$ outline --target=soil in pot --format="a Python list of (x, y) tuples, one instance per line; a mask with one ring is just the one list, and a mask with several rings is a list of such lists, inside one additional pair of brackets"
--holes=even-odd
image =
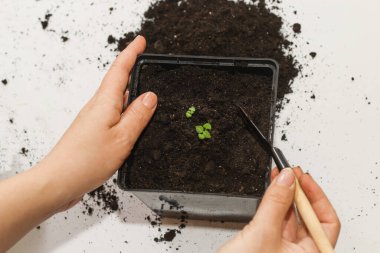
[[(272, 84), (272, 72), (268, 69), (253, 70), (241, 69), (237, 70), (190, 66), (173, 66), (145, 65), (140, 76), (139, 91), (142, 93), (149, 90), (155, 92), (159, 98), (158, 108), (152, 120), (136, 145), (131, 157), (128, 162), (128, 184), (131, 189), (153, 189), (205, 193), (221, 193), (239, 195), (252, 195), (264, 193), (265, 175), (269, 159), (255, 139), (246, 128), (238, 112), (236, 103), (241, 104), (250, 114), (252, 118), (267, 135), (269, 134)], [(199, 140), (195, 127), (206, 123), (211, 123), (211, 139)], [(195, 113), (188, 119), (185, 115), (191, 106), (195, 107)]]

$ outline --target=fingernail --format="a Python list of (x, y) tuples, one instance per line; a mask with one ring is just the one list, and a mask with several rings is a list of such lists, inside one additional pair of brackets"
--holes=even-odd
[(147, 92), (146, 94), (145, 92), (142, 102), (147, 108), (152, 109), (157, 105), (157, 96), (152, 92)]
[(288, 168), (286, 168), (282, 170), (277, 179), (276, 184), (283, 186), (287, 186), (289, 187), (293, 185), (295, 180), (295, 176), (292, 170)]

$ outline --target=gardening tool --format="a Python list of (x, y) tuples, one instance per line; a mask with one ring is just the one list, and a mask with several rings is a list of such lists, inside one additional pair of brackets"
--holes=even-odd
[[(296, 178), (295, 181), (295, 187), (296, 185), (294, 200), (296, 208), (296, 212), (298, 212), (302, 218), (304, 223), (318, 248), (321, 253), (333, 253), (334, 250), (327, 237), (309, 201)], [(245, 123), (249, 130), (255, 134), (258, 138), (259, 143), (260, 143), (265, 151), (270, 155), (271, 155), (275, 163), (279, 170), (286, 168), (291, 168), (289, 163), (280, 149), (275, 147), (270, 144), (262, 133), (256, 125), (250, 118), (244, 109), (240, 106), (238, 106), (240, 110), (243, 119)]]

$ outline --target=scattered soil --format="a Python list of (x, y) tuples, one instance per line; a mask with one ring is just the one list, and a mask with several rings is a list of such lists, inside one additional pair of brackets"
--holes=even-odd
[(293, 31), (298, 34), (299, 33), (301, 33), (301, 24), (297, 23), (293, 24)]
[(310, 56), (314, 59), (316, 57), (317, 53), (315, 52), (310, 52)]
[(160, 216), (154, 216), (152, 219), (149, 215), (144, 219), (147, 220), (153, 228), (157, 228), (157, 231), (160, 233), (158, 237), (153, 238), (154, 241), (158, 243), (163, 242), (169, 242), (173, 241), (177, 234), (181, 234), (181, 230), (183, 230), (188, 222), (188, 217), (186, 212), (181, 210), (182, 214), (181, 216), (178, 220), (179, 224), (177, 229), (166, 229), (166, 232), (162, 231), (161, 224), (162, 226), (162, 221)]
[(113, 186), (107, 183), (104, 184), (93, 191), (87, 194), (89, 197), (89, 199), (85, 199), (81, 201), (84, 206), (86, 211), (83, 211), (84, 214), (93, 215), (94, 211), (94, 206), (96, 206), (100, 207), (103, 212), (104, 213), (109, 214), (119, 210), (119, 199), (116, 191), (113, 187)]
[(116, 43), (117, 39), (116, 41), (116, 38), (111, 35), (110, 34), (107, 40), (107, 41), (109, 44), (113, 44)]
[(62, 43), (63, 42), (65, 42), (69, 40), (69, 38), (65, 36), (61, 36)]
[(3, 85), (7, 85), (8, 83), (7, 79), (4, 79), (1, 81)]
[[(236, 104), (243, 106), (267, 137), (270, 127), (270, 120), (272, 71), (239, 69), (238, 70), (209, 68), (192, 66), (172, 66), (146, 65), (141, 72), (139, 88), (139, 92), (152, 91), (158, 95), (159, 101), (157, 110), (150, 124), (140, 139), (127, 163), (128, 179), (127, 183), (130, 188), (171, 190), (189, 192), (202, 192), (236, 194), (260, 194), (264, 192), (265, 176), (268, 165), (269, 158), (249, 131), (244, 124)], [(195, 129), (196, 125), (202, 125), (208, 122), (212, 124), (211, 134), (212, 138), (207, 140), (199, 140)], [(190, 106), (195, 106), (196, 110), (191, 118), (186, 118), (185, 114)]]
[(24, 147), (22, 147), (20, 153), (21, 154), (25, 156), (27, 156), (29, 152), (29, 150)]
[(278, 98), (282, 99), (284, 95), (291, 92), (290, 85), (300, 70), (296, 67), (296, 62), (291, 54), (285, 54), (284, 50), (291, 51), (292, 43), (280, 32), (283, 25), (282, 18), (271, 12), (262, 0), (257, 5), (247, 4), (242, 1), (219, 0), (215, 1), (191, 0), (183, 1), (175, 0), (157, 1), (145, 12), (145, 18), (139, 30), (128, 33), (118, 39), (118, 45), (117, 50), (122, 51), (134, 37), (139, 34), (144, 35), (147, 39), (147, 47), (146, 52), (151, 53), (176, 54), (250, 57), (265, 58), (273, 58), (279, 63), (280, 67)]
[(52, 17), (52, 14), (48, 13), (45, 15), (45, 19), (43, 20), (40, 19), (40, 20), (42, 27), (44, 30), (48, 27), (50, 18)]
[(316, 95), (314, 94), (312, 94), (310, 98), (314, 100), (316, 99)]

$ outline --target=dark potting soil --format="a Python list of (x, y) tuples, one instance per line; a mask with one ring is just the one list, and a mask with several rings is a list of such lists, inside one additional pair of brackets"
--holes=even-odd
[(283, 22), (282, 18), (271, 12), (266, 5), (264, 0), (256, 1), (256, 4), (247, 4), (242, 1), (216, 0), (212, 1), (196, 0), (181, 1), (177, 0), (163, 0), (154, 4), (146, 11), (144, 20), (140, 29), (134, 32), (129, 32), (117, 40), (117, 50), (121, 51), (138, 34), (146, 36), (147, 42), (146, 52), (151, 53), (176, 54), (224, 56), (233, 56), (267, 58), (273, 58), (279, 63), (280, 67), (278, 98), (282, 99), (284, 95), (291, 92), (290, 85), (299, 72), (295, 60), (291, 54), (285, 54), (284, 50), (291, 51), (292, 43), (281, 32)]
[[(244, 124), (236, 104), (243, 106), (264, 133), (268, 136), (270, 125), (271, 93), (272, 89), (272, 71), (217, 69), (192, 66), (170, 67), (162, 67), (158, 65), (147, 65), (142, 69), (139, 88), (140, 92), (151, 91), (155, 92), (159, 98), (158, 108), (151, 122), (135, 147), (127, 166), (129, 182), (127, 182), (130, 188), (171, 190), (189, 192), (202, 192), (236, 194), (260, 194), (264, 191), (265, 175), (269, 159)], [(208, 122), (212, 124), (211, 139), (199, 140), (194, 126), (202, 125)], [(197, 109), (190, 119), (184, 115), (191, 105)]]

